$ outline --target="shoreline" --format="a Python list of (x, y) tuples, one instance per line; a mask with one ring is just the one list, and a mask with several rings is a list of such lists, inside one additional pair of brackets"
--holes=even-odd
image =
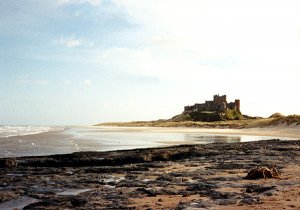
[(202, 144), (216, 142), (228, 142), (226, 143), (253, 141), (272, 139), (293, 140), (300, 139), (300, 129), (296, 126), (283, 126), (280, 128), (277, 126), (269, 128), (246, 128), (242, 129), (210, 128), (194, 128), (172, 127), (136, 127), (80, 126), (75, 126), (62, 131), (54, 131), (31, 135), (11, 137), (9, 138), (0, 138), (1, 147), (0, 149), (1, 157), (36, 156), (59, 154), (69, 154), (73, 152), (86, 151), (108, 151), (141, 148), (153, 148), (176, 145), (197, 144)]
[[(201, 145), (184, 145), (167, 147), (104, 152), (79, 152), (70, 154), (35, 157), (5, 158), (0, 159), (0, 178), (2, 182), (0, 188), (0, 209), (8, 206), (12, 209), (21, 203), (23, 209), (55, 209), (60, 208), (75, 209), (118, 209), (122, 208), (133, 209), (183, 209), (196, 208), (219, 209), (269, 209), (300, 208), (300, 202), (298, 198), (300, 191), (300, 140), (285, 141), (273, 140), (262, 141), (233, 143), (216, 143)], [(244, 178), (251, 169), (262, 166), (269, 167), (276, 166), (280, 173), (280, 178), (272, 178), (248, 180)]]

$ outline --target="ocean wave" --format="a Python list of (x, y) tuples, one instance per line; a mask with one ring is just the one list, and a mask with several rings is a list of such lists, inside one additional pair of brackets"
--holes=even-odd
[(64, 127), (52, 126), (18, 126), (6, 125), (4, 126), (0, 126), (0, 138), (3, 137), (7, 137), (5, 138), (16, 136), (20, 136), (37, 134), (46, 132), (63, 130), (65, 129)]

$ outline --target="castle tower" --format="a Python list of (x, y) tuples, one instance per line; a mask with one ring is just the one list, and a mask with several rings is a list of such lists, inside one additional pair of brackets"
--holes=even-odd
[(240, 111), (240, 101), (241, 100), (237, 99), (235, 101), (235, 109), (239, 111)]
[(224, 102), (228, 102), (226, 100), (226, 95), (219, 96), (219, 94), (215, 95), (214, 95), (213, 99), (213, 103), (217, 105), (219, 105)]
[(214, 94), (213, 101), (215, 103), (217, 103), (219, 98), (219, 94), (215, 95)]

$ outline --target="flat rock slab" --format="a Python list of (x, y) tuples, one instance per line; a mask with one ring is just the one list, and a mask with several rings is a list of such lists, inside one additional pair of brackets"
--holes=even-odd
[[(300, 208), (299, 198), (300, 192), (300, 141), (288, 141), (270, 140), (266, 141), (239, 143), (218, 143), (203, 145), (187, 145), (159, 148), (104, 152), (82, 152), (70, 154), (35, 157), (28, 157), (0, 159), (0, 209), (74, 209), (195, 209), (199, 208), (224, 209), (267, 209)], [(278, 179), (268, 179), (247, 180), (243, 179), (251, 169), (264, 166), (269, 168), (276, 165), (281, 175)]]

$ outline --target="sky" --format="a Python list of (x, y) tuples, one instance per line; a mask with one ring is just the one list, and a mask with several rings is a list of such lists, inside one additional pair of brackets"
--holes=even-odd
[(300, 0), (254, 0), (248, 1), (232, 0), (44, 0), (10, 0), (0, 2), (0, 125), (88, 125), (110, 121), (128, 121), (166, 119), (182, 112), (184, 106), (211, 100), (215, 94), (226, 94), (228, 101), (241, 100), (241, 111), (246, 115), (267, 117), (276, 112), (286, 114), (300, 114), (299, 80), (300, 76)]

